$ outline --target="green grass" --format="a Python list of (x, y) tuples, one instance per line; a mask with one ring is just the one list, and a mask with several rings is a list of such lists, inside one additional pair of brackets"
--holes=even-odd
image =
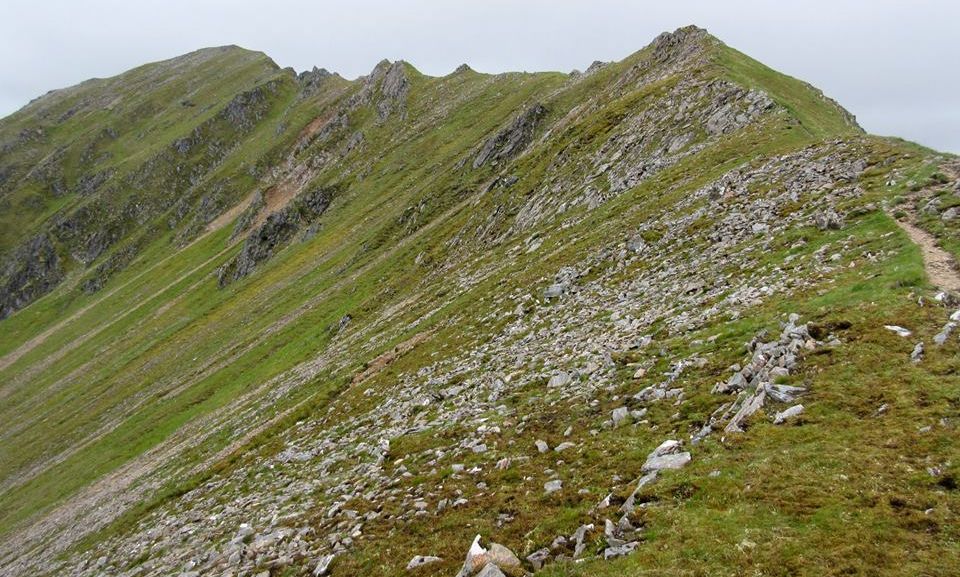
[(741, 53), (729, 47), (722, 46), (715, 53), (714, 60), (732, 80), (749, 88), (764, 90), (780, 105), (786, 108), (802, 130), (814, 137), (820, 139), (838, 135), (850, 135), (862, 132), (849, 114), (833, 101), (828, 99), (818, 90), (806, 83), (773, 70)]
[[(113, 116), (96, 110), (60, 126), (54, 136), (77, 144), (69, 150), (68, 174), (104, 119), (123, 126), (122, 138), (95, 146), (113, 154), (105, 165), (145, 175), (145, 189), (120, 191), (114, 200), (167, 195), (196, 208), (204, 197), (225, 207), (275, 183), (269, 168), (323, 158), (305, 186), (343, 187), (311, 239), (296, 238), (248, 277), (218, 290), (215, 271), (235, 254), (230, 225), (185, 246), (206, 224), (195, 212), (169, 225), (175, 205), (150, 214), (151, 233), (138, 224), (92, 266), (132, 243), (141, 247), (135, 259), (90, 296), (77, 288), (91, 273), (76, 268), (59, 288), (0, 324), (0, 354), (7, 354), (63, 321), (45, 340), (0, 372), (0, 537), (7, 535), (98, 481), (186, 434), (189, 441), (151, 474), (160, 487), (66, 555), (84, 553), (137, 531), (139, 522), (209, 481), (247, 470), (251, 489), (264, 459), (285, 449), (284, 439), (302, 422), (325, 417), (332, 429), (378, 405), (402, 376), (481, 345), (506, 327), (504, 294), (538, 297), (557, 269), (584, 260), (662, 216), (705, 207), (681, 204), (696, 190), (735, 168), (756, 169), (770, 158), (840, 137), (869, 159), (862, 195), (845, 200), (841, 210), (865, 208), (840, 231), (822, 232), (802, 224), (764, 245), (747, 242), (752, 271), (730, 267), (724, 274), (747, 275), (784, 265), (786, 255), (801, 255), (799, 274), (809, 273), (809, 258), (822, 244), (850, 244), (836, 270), (813, 285), (771, 298), (734, 320), (719, 318), (686, 334), (671, 334), (663, 317), (644, 330), (655, 335), (659, 350), (615, 353), (620, 381), (592, 407), (545, 397), (540, 380), (510, 393), (502, 403), (531, 417), (523, 435), (515, 434), (516, 416), (485, 415), (504, 430), (491, 456), (530, 456), (483, 479), (492, 489), (463, 508), (403, 525), (371, 524), (354, 554), (337, 562), (344, 574), (396, 574), (414, 554), (439, 554), (446, 560), (421, 574), (452, 574), (473, 534), (483, 533), (526, 554), (592, 519), (587, 510), (611, 490), (624, 497), (648, 453), (668, 434), (683, 436), (725, 400), (708, 391), (743, 354), (742, 344), (792, 311), (825, 327), (842, 326), (843, 347), (808, 355), (795, 379), (810, 383), (809, 409), (797, 426), (773, 427), (757, 416), (746, 435), (714, 436), (695, 449), (694, 463), (648, 489), (644, 545), (625, 561), (552, 566), (545, 575), (805, 573), (933, 574), (957, 560), (956, 495), (923, 475), (927, 464), (958, 459), (946, 427), (919, 436), (916, 426), (956, 412), (956, 349), (933, 350), (921, 366), (907, 360), (913, 344), (881, 328), (884, 323), (908, 325), (927, 341), (942, 322), (943, 309), (916, 306), (917, 296), (929, 294), (917, 250), (877, 206), (909, 191), (908, 181), (935, 177), (929, 153), (903, 143), (866, 137), (815, 90), (720, 45), (697, 73), (767, 90), (782, 109), (719, 139), (694, 130), (698, 154), (682, 157), (590, 211), (580, 204), (543, 215), (526, 229), (512, 229), (517, 215), (538, 194), (551, 209), (576, 199), (603, 145), (626, 134), (625, 126), (685, 88), (675, 75), (631, 90), (611, 89), (645, 51), (576, 83), (559, 73), (426, 77), (410, 69), (411, 97), (383, 123), (368, 105), (347, 111), (347, 126), (292, 151), (302, 127), (346, 103), (360, 86), (336, 79), (322, 95), (300, 101), (293, 80), (256, 55), (228, 50), (231, 81), (205, 88), (212, 67), (202, 64), (177, 84), (146, 94)], [(694, 352), (708, 357), (707, 365), (683, 374), (687, 404), (653, 406), (648, 417), (659, 425), (584, 434), (647, 381), (633, 379), (633, 362), (650, 363), (652, 375)], [(447, 446), (470, 431), (460, 425), (401, 436), (391, 447), (391, 459), (401, 458), (413, 474), (406, 487), (438, 488), (436, 498), (477, 493), (475, 478), (453, 475), (448, 463), (432, 471), (426, 451)], [(528, 152), (495, 168), (469, 169), (478, 146), (534, 101), (550, 111)], [(273, 81), (260, 121), (246, 133), (226, 126), (215, 115), (235, 93)], [(591, 491), (542, 497), (545, 469), (556, 466), (557, 457), (532, 452), (535, 437), (557, 444), (574, 424), (579, 445), (558, 469), (566, 485)], [(177, 171), (168, 143), (191, 130), (229, 146), (229, 153), (199, 151), (181, 162), (197, 170), (195, 183)], [(608, 257), (585, 280), (623, 281), (661, 266), (654, 256), (624, 270)], [(360, 384), (350, 382), (378, 357), (423, 334), (424, 338)], [(699, 251), (712, 224), (709, 212), (689, 227), (677, 250)], [(59, 211), (94, 200), (47, 198), (23, 230)], [(153, 77), (149, 66), (118, 81), (134, 93)], [(55, 105), (59, 113), (102, 85), (94, 83)], [(318, 493), (310, 522), (322, 528), (327, 496)], [(510, 173), (520, 178), (512, 187), (487, 189), (490, 179)], [(643, 233), (651, 244), (674, 232), (661, 225)], [(302, 380), (294, 370), (320, 358), (325, 364)], [(364, 135), (361, 147), (348, 153), (343, 142), (358, 130)], [(779, 185), (768, 181), (748, 194), (758, 200)], [(9, 122), (10, 131), (30, 123), (29, 109)], [(677, 121), (664, 120), (663, 135), (688, 129)], [(528, 255), (523, 241), (537, 234), (544, 243)], [(883, 402), (893, 407), (878, 427), (874, 411)], [(662, 145), (658, 138), (637, 145), (649, 154)], [(342, 335), (332, 330), (346, 314), (352, 319)], [(18, 207), (37, 187), (10, 196)], [(466, 465), (486, 463), (489, 456), (466, 455)], [(190, 94), (197, 107), (179, 105), (180, 93)], [(364, 513), (371, 505), (358, 498), (349, 505)], [(894, 169), (903, 176), (893, 187), (885, 182)], [(782, 216), (812, 208), (796, 202)], [(497, 527), (500, 511), (516, 519)], [(609, 193), (603, 178), (589, 183)]]

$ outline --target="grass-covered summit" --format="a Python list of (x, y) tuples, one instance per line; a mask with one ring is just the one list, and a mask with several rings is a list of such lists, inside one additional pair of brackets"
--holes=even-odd
[(956, 256), (960, 250), (957, 160), (908, 143), (866, 135), (848, 112), (810, 85), (771, 70), (693, 26), (664, 34), (621, 62), (597, 63), (584, 72), (480, 74), (465, 66), (444, 77), (425, 76), (408, 63), (384, 61), (356, 81), (319, 69), (298, 74), (237, 46), (209, 49), (46, 94), (0, 124), (0, 575), (438, 575), (542, 572), (546, 575), (745, 574), (950, 574), (960, 563), (957, 478), (960, 389)]

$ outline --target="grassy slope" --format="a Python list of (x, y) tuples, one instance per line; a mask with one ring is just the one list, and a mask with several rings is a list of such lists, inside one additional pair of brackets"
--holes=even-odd
[[(350, 197), (339, 199), (314, 239), (292, 245), (251, 278), (220, 292), (209, 275), (236, 250), (226, 246), (227, 230), (209, 236), (167, 260), (167, 238), (154, 243), (133, 266), (113, 279), (105, 290), (119, 289), (1, 373), (5, 382), (24, 381), (4, 398), (0, 479), (4, 479), (110, 425), (107, 432), (26, 484), (0, 493), (0, 526), (10, 528), (162, 441), (190, 420), (212, 412), (266, 380), (315, 355), (329, 343), (329, 327), (348, 312), (359, 326), (374, 321), (384, 306), (416, 297), (396, 322), (399, 327), (438, 305), (444, 307), (436, 318), (483, 314), (483, 298), (535, 283), (599, 243), (615, 221), (622, 230), (641, 222), (657, 204), (707, 181), (746, 158), (789, 152), (822, 139), (856, 132), (819, 95), (730, 51), (722, 51), (717, 61), (735, 80), (770, 91), (806, 130), (798, 131), (788, 118), (710, 149), (599, 209), (576, 228), (558, 232), (545, 223), (548, 246), (564, 247), (549, 259), (508, 258), (503, 248), (494, 248), (469, 266), (502, 265), (496, 276), (465, 293), (444, 299), (444, 279), (424, 279), (412, 260), (423, 251), (442, 261), (446, 244), (475, 215), (492, 209), (490, 197), (461, 204), (480, 177), (443, 172), (524, 104), (562, 86), (562, 75), (509, 75), (495, 79), (467, 72), (467, 78), (415, 79), (408, 114), (414, 122), (454, 93), (471, 94), (436, 129), (396, 143), (396, 116), (383, 127), (358, 112), (351, 123), (365, 128), (367, 150), (347, 163), (353, 168)], [(917, 309), (907, 294), (921, 281), (917, 255), (902, 235), (878, 238), (897, 229), (877, 212), (833, 236), (850, 235), (871, 250), (889, 250), (899, 255), (872, 268), (856, 270), (818, 291), (768, 303), (745, 320), (703, 330), (704, 335), (720, 331), (713, 370), (741, 360), (737, 345), (787, 311), (822, 321), (850, 320), (849, 345), (804, 366), (815, 394), (803, 426), (776, 428), (760, 424), (745, 436), (705, 446), (693, 465), (656, 486), (648, 534), (651, 547), (624, 561), (553, 568), (552, 574), (642, 574), (649, 570), (696, 574), (735, 573), (750, 566), (781, 574), (881, 567), (904, 572), (957, 559), (956, 536), (948, 524), (921, 513), (933, 503), (937, 515), (948, 515), (958, 505), (916, 467), (900, 467), (909, 450), (942, 460), (957, 459), (942, 428), (922, 437), (913, 426), (947, 412), (956, 392), (942, 375), (956, 373), (955, 359), (934, 352), (930, 363), (916, 368), (888, 351), (908, 346), (877, 327), (888, 322), (935, 327), (937, 309)], [(582, 516), (586, 503), (532, 500), (519, 528), (499, 529), (475, 507), (443, 517), (442, 525), (414, 524), (391, 550), (361, 550), (353, 562), (358, 569), (394, 565), (427, 548), (452, 559), (461, 554), (461, 541), (448, 538), (465, 527), (517, 543), (566, 531)], [(599, 491), (612, 469), (627, 476), (661, 435), (623, 439), (623, 432), (600, 435), (582, 458)], [(9, 351), (66, 312), (98, 301), (101, 295), (74, 297), (60, 290), (5, 322), (0, 351)], [(392, 375), (417, 368), (432, 353), (477, 342), (496, 327), (472, 325), (476, 331), (443, 328), (442, 336), (391, 368), (369, 386), (388, 387)], [(356, 355), (340, 373), (301, 386), (286, 404), (314, 397), (307, 406), (316, 411), (369, 354), (353, 348)], [(517, 172), (536, 175), (565, 141), (557, 140), (544, 152), (519, 161)], [(182, 457), (187, 462), (201, 459), (229, 441), (229, 430)], [(490, 509), (516, 507), (516, 495), (506, 488), (492, 502), (475, 505)], [(427, 200), (420, 224), (400, 223), (399, 215)], [(607, 130), (603, 113), (566, 136)], [(582, 96), (572, 90), (553, 102), (556, 117)], [(882, 402), (892, 403), (882, 428), (874, 426), (870, 412)], [(280, 427), (255, 441), (262, 452), (275, 450)], [(35, 375), (31, 370), (75, 341), (81, 344)], [(709, 389), (716, 377), (709, 371), (690, 377), (690, 386)], [(589, 93), (619, 71), (615, 68), (578, 89)], [(412, 335), (395, 331), (378, 346), (382, 350)], [(298, 316), (275, 332), (265, 331), (294, 310)], [(894, 193), (873, 182), (869, 191), (879, 199)], [(519, 471), (504, 473), (503, 487), (518, 483)], [(556, 436), (558, 424), (544, 423), (542, 434)], [(395, 450), (417, 452), (425, 446), (412, 442)], [(891, 144), (871, 141), (879, 155)], [(866, 504), (851, 518), (850, 502)], [(717, 479), (705, 477), (713, 468), (724, 471)], [(851, 367), (873, 366), (870, 376)], [(687, 346), (689, 335), (670, 346)], [(409, 162), (428, 156), (434, 163)]]
[[(874, 212), (839, 233), (803, 232), (812, 242), (800, 252), (808, 255), (824, 243), (850, 238), (857, 250), (890, 254), (889, 259), (859, 267), (814, 289), (770, 301), (740, 321), (712, 325), (662, 344), (673, 353), (689, 349), (691, 341), (719, 334), (718, 340), (697, 350), (715, 355), (707, 369), (685, 377), (682, 387), (698, 389), (702, 401), (728, 365), (742, 361), (741, 344), (791, 311), (821, 324), (851, 322), (852, 328), (842, 334), (845, 346), (811, 358), (796, 379), (815, 391), (802, 402), (815, 408), (793, 427), (773, 427), (758, 416), (749, 434), (714, 438), (696, 451), (695, 463), (648, 489), (647, 542), (640, 553), (618, 561), (552, 566), (544, 575), (743, 574), (916, 574), (949, 575), (960, 554), (954, 524), (960, 499), (940, 483), (957, 475), (952, 468), (943, 476), (929, 476), (924, 469), (934, 464), (955, 462), (960, 455), (950, 441), (953, 425), (936, 427), (940, 418), (955, 413), (957, 361), (954, 347), (936, 351), (921, 367), (908, 362), (912, 345), (882, 328), (891, 323), (923, 328), (917, 338), (928, 341), (944, 321), (943, 308), (917, 308), (915, 294), (927, 294), (918, 251), (887, 216)], [(591, 496), (558, 498), (519, 497), (543, 483), (542, 469), (553, 465), (551, 456), (517, 464), (484, 480), (497, 491), (468, 507), (411, 523), (401, 531), (377, 532), (359, 553), (344, 560), (341, 571), (392, 574), (415, 554), (433, 553), (450, 560), (418, 575), (444, 575), (455, 571), (465, 544), (476, 532), (513, 546), (524, 555), (592, 518), (585, 513), (608, 489), (612, 472), (634, 480), (646, 455), (667, 433), (639, 430), (605, 432), (591, 439), (576, 460), (576, 486), (591, 488)], [(511, 289), (530, 285), (596, 242), (580, 229), (578, 243), (567, 243), (555, 262), (522, 261), (466, 300), (474, 303), (488, 290), (510, 295)], [(576, 428), (587, 428), (616, 402), (595, 411), (573, 406), (551, 409), (552, 415), (568, 415), (568, 420), (545, 417), (521, 436), (502, 435), (499, 444), (527, 444), (540, 437), (555, 445), (572, 418)], [(687, 167), (681, 167), (606, 208), (585, 224), (600, 237), (610, 232), (600, 224), (613, 213), (625, 229), (631, 221), (619, 211), (632, 202), (644, 203), (644, 195), (669, 186)], [(445, 436), (424, 434), (390, 451), (413, 469), (421, 452), (445, 441)], [(757, 142), (739, 141), (739, 153), (784, 151), (795, 146), (796, 133), (782, 128), (787, 142), (776, 137), (760, 150)], [(377, 386), (387, 387), (393, 375), (412, 371), (442, 347), (438, 345), (399, 362)], [(866, 175), (867, 201), (878, 201), (893, 194), (881, 181), (887, 167)], [(872, 138), (868, 144), (875, 162), (904, 150)], [(711, 162), (710, 155), (697, 159), (698, 174), (709, 179)], [(495, 512), (509, 512), (518, 518), (512, 525), (498, 526)], [(784, 251), (765, 256), (770, 263), (780, 263), (790, 242), (784, 241)], [(535, 415), (539, 405), (524, 405), (523, 397), (510, 400)], [(907, 159), (894, 166), (910, 171), (918, 164)], [(626, 393), (639, 388), (625, 376)], [(885, 402), (891, 409), (883, 416), (875, 412)], [(712, 150), (719, 160), (734, 151)], [(716, 479), (706, 475), (715, 469), (722, 472)], [(683, 421), (670, 426), (683, 431)], [(447, 492), (459, 486), (448, 481)], [(933, 424), (931, 433), (919, 429)]]
[[(156, 269), (144, 258), (148, 272), (96, 306), (22, 358), (4, 373), (13, 381), (24, 370), (113, 319), (119, 319), (76, 348), (6, 399), (3, 410), (8, 423), (3, 461), (6, 472), (14, 471), (45, 454), (66, 449), (87, 434), (98, 434), (106, 420), (111, 431), (42, 476), (0, 497), (5, 520), (19, 519), (55, 502), (159, 442), (189, 419), (222, 405), (250, 386), (293, 366), (324, 346), (328, 336), (324, 330), (303, 334), (303, 326), (330, 326), (361, 297), (330, 302), (333, 306), (306, 313), (264, 343), (257, 340), (268, 326), (337, 280), (336, 268), (347, 265), (362, 266), (374, 253), (355, 254), (359, 245), (385, 242), (384, 235), (374, 236), (394, 220), (396, 213), (382, 210), (388, 201), (395, 211), (404, 205), (403, 194), (385, 198), (379, 192), (385, 188), (423, 194), (423, 188), (406, 185), (422, 181), (430, 166), (410, 171), (398, 171), (405, 159), (436, 147), (436, 142), (414, 142), (385, 154), (374, 173), (356, 186), (349, 210), (337, 212), (337, 219), (325, 224), (324, 233), (295, 253), (285, 253), (269, 271), (244, 286), (218, 291), (212, 282), (194, 283), (212, 272), (232, 252), (222, 250), (227, 230), (208, 238)], [(516, 91), (514, 98), (498, 101), (489, 97), (492, 91), (504, 89), (496, 84), (475, 96), (477, 104), (463, 121), (453, 118), (455, 139), (472, 143), (482, 136), (477, 120), (485, 115), (494, 119), (506, 117), (539, 83), (530, 83)], [(229, 365), (198, 376), (197, 369), (240, 348), (252, 347)], [(161, 294), (145, 300), (159, 286), (166, 286), (203, 263), (207, 264)], [(37, 330), (30, 317), (33, 307), (9, 320)], [(141, 272), (136, 266), (114, 281), (120, 285)], [(39, 403), (44, 419), (22, 409)], [(83, 376), (64, 388), (61, 383), (79, 370)], [(100, 355), (101, 362), (91, 366), (90, 355)], [(149, 401), (131, 411), (126, 404)], [(173, 397), (160, 398), (176, 387)], [(451, 148), (460, 155), (465, 145)], [(496, 103), (495, 117), (488, 104)], [(376, 295), (361, 293), (368, 301)], [(183, 297), (166, 306), (179, 293)], [(44, 300), (56, 302), (56, 294)]]
[[(43, 139), (19, 146), (4, 156), (4, 164), (18, 166), (17, 175), (22, 176), (34, 165), (63, 150), (62, 173), (69, 190), (73, 189), (80, 175), (111, 169), (121, 174), (134, 169), (175, 140), (212, 117), (236, 94), (277, 74), (277, 66), (264, 55), (232, 47), (200, 51), (172, 60), (145, 65), (108, 80), (90, 80), (78, 86), (47, 94), (5, 119), (0, 134), (0, 142), (12, 141), (21, 130), (43, 128)], [(39, 182), (28, 179), (3, 197), (4, 209), (0, 216), (0, 255), (57, 211), (68, 211), (88, 201), (74, 192), (57, 198)], [(103, 131), (108, 128), (116, 132), (116, 138), (103, 138)], [(93, 162), (80, 160), (91, 146)], [(183, 106), (183, 100), (189, 100), (194, 106)]]

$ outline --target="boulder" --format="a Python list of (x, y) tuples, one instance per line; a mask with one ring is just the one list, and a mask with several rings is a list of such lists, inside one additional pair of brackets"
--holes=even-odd
[(774, 420), (774, 424), (781, 424), (786, 421), (786, 420), (799, 415), (803, 413), (804, 407), (801, 403), (790, 407), (784, 411), (776, 413)]
[(483, 575), (490, 577), (504, 574), (495, 572), (487, 568), (490, 564), (498, 571), (505, 571), (510, 574), (520, 574), (522, 570), (520, 561), (512, 551), (506, 547), (497, 543), (491, 543), (490, 548), (484, 548), (481, 544), (481, 536), (477, 535), (468, 551), (463, 566), (456, 577), (472, 577), (478, 575)]
[(614, 427), (618, 427), (624, 424), (627, 424), (630, 418), (629, 408), (625, 407), (619, 407), (612, 412), (612, 419)]
[(568, 285), (564, 283), (556, 283), (547, 287), (544, 292), (544, 298), (549, 299), (553, 299), (558, 298), (564, 294), (568, 290)]
[(934, 342), (939, 346), (943, 346), (957, 325), (954, 321), (951, 321), (946, 324), (938, 334), (934, 336)]
[(479, 573), (477, 573), (477, 577), (507, 577), (500, 568), (496, 565), (492, 563), (487, 563)]
[(425, 556), (417, 555), (410, 560), (406, 567), (407, 570), (415, 569), (425, 565), (438, 562), (442, 560), (440, 557), (432, 556)]
[(691, 456), (689, 452), (680, 451), (681, 447), (681, 443), (676, 440), (666, 440), (652, 452), (648, 455), (647, 459), (642, 468), (643, 473), (647, 473), (670, 469), (677, 469), (681, 468), (691, 461)]
[(565, 386), (571, 382), (572, 378), (569, 373), (565, 372), (559, 372), (551, 377), (547, 383), (548, 387), (552, 388), (556, 388)]
[(329, 569), (331, 564), (335, 557), (335, 554), (329, 554), (320, 558), (317, 562), (313, 573), (314, 577), (322, 577), (329, 574)]
[(828, 230), (838, 230), (842, 228), (843, 224), (843, 219), (834, 210), (827, 210), (816, 214), (814, 218), (815, 223), (818, 229), (825, 231)]
[(527, 556), (526, 559), (535, 571), (542, 569), (551, 556), (549, 548), (542, 548)]
[(635, 550), (639, 543), (635, 541), (611, 547), (607, 547), (604, 551), (604, 559), (609, 559), (629, 555)]
[(923, 360), (924, 354), (924, 346), (923, 342), (918, 342), (911, 353), (910, 358), (913, 363), (918, 363)]

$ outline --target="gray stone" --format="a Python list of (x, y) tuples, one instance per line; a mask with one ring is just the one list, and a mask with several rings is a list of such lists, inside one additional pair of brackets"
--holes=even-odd
[(556, 388), (563, 387), (569, 384), (573, 380), (569, 373), (565, 372), (559, 372), (551, 377), (547, 383), (548, 387), (552, 388)]
[(551, 556), (549, 548), (542, 548), (527, 556), (526, 559), (532, 567), (534, 571), (539, 571), (544, 566)]
[(645, 463), (642, 469), (645, 472), (657, 471), (669, 469), (677, 469), (681, 468), (691, 461), (691, 456), (689, 452), (680, 452), (680, 453), (665, 455), (648, 459)]
[(946, 324), (938, 334), (934, 336), (934, 342), (939, 346), (943, 346), (957, 325), (955, 322), (951, 321)]
[(814, 218), (817, 228), (824, 231), (829, 230), (840, 230), (843, 226), (843, 220), (834, 210), (829, 210), (817, 213)]
[(608, 547), (604, 551), (604, 559), (610, 559), (628, 555), (634, 552), (639, 543), (637, 542), (629, 542), (620, 545)]
[(458, 574), (458, 577), (470, 577), (476, 574), (480, 574), (491, 565), (498, 570), (504, 568), (513, 572), (520, 569), (521, 565), (520, 561), (512, 551), (504, 546), (497, 543), (491, 543), (489, 550), (480, 545), (481, 536), (477, 534), (467, 553), (463, 566)]
[(494, 563), (490, 562), (483, 567), (480, 572), (476, 574), (476, 577), (506, 577), (502, 570)]
[(654, 470), (644, 475), (638, 480), (637, 485), (632, 493), (625, 501), (620, 508), (620, 511), (626, 514), (632, 512), (635, 507), (636, 497), (644, 487), (654, 482), (658, 476), (658, 470)]
[(441, 557), (431, 556), (425, 556), (417, 555), (410, 560), (406, 567), (407, 570), (412, 570), (425, 565), (442, 561)]
[(594, 530), (594, 526), (592, 523), (582, 525), (577, 529), (571, 537), (571, 539), (574, 543), (574, 558), (580, 558), (587, 546), (586, 535)]
[(769, 383), (764, 386), (765, 393), (778, 402), (785, 403), (791, 402), (798, 396), (806, 392), (806, 388), (787, 385), (773, 384)]
[(629, 239), (626, 245), (628, 251), (635, 253), (639, 253), (646, 249), (647, 245), (643, 238), (639, 234)]
[(681, 443), (675, 440), (666, 440), (652, 452), (648, 455), (647, 459), (642, 468), (643, 473), (647, 473), (670, 469), (677, 469), (681, 468), (691, 461), (691, 456), (689, 452), (684, 452), (680, 451)]
[(918, 363), (923, 360), (924, 354), (924, 346), (923, 342), (918, 342), (911, 353), (910, 358), (913, 363)]
[(885, 328), (897, 334), (902, 337), (909, 337), (912, 333), (911, 331), (903, 327), (895, 325), (885, 325)]
[(627, 407), (619, 407), (612, 412), (612, 419), (614, 427), (618, 427), (622, 425), (627, 423), (630, 418), (630, 414)]
[(568, 285), (565, 283), (556, 283), (547, 287), (544, 292), (544, 297), (547, 299), (553, 299), (558, 298), (564, 294), (568, 289)]
[(803, 413), (804, 407), (801, 403), (790, 407), (784, 411), (776, 413), (774, 420), (774, 424), (781, 424), (788, 419), (799, 415)]
[(315, 568), (313, 574), (316, 577), (322, 577), (328, 575), (330, 566), (335, 557), (335, 554), (329, 554), (322, 557), (318, 560)]

